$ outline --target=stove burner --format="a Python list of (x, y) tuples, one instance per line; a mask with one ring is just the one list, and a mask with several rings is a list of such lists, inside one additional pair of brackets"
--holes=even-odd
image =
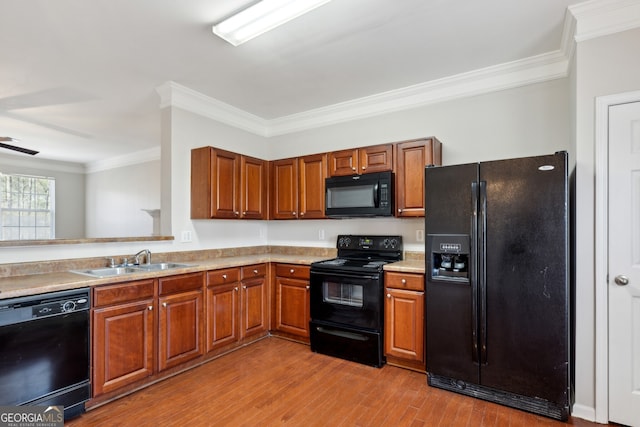
[(348, 261), (345, 259), (335, 258), (337, 259), (326, 260), (328, 261), (323, 261), (322, 264), (327, 265), (335, 265), (339, 266), (343, 265)]

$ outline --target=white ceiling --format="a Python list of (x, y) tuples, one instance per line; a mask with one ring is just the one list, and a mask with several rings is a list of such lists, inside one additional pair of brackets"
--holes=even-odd
[(566, 9), (579, 0), (335, 0), (281, 27), (235, 48), (212, 34), (211, 25), (236, 10), (243, 8), (253, 0), (3, 0), (0, 4), (0, 135), (21, 139), (19, 145), (42, 151), (37, 157), (87, 163), (160, 146), (160, 98), (156, 89), (169, 80), (263, 119), (270, 120), (472, 71), (560, 50)]

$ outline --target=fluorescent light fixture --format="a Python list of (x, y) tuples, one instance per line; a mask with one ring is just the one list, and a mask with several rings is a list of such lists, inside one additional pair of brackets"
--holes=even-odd
[(312, 10), (330, 1), (331, 0), (263, 0), (245, 9), (212, 27), (213, 33), (235, 46), (237, 46), (249, 40)]

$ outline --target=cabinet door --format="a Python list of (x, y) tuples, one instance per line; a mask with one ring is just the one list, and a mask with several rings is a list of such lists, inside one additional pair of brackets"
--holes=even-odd
[(240, 180), (240, 155), (210, 147), (202, 147), (191, 151), (191, 218), (196, 219), (223, 218), (239, 218), (240, 208), (239, 204)]
[(309, 337), (310, 306), (309, 295), (309, 281), (282, 277), (276, 277), (276, 310), (275, 329), (279, 331), (299, 336), (305, 338)]
[(359, 168), (358, 173), (360, 174), (377, 172), (390, 171), (393, 169), (393, 144), (386, 144), (375, 146), (365, 147), (358, 149), (359, 159)]
[(242, 338), (268, 331), (268, 307), (267, 286), (265, 276), (244, 280), (242, 281), (241, 288), (241, 305), (242, 321), (241, 338)]
[(396, 216), (401, 217), (417, 217), (424, 216), (425, 209), (424, 202), (424, 168), (428, 165), (441, 165), (441, 143), (434, 138), (430, 138), (397, 143), (396, 148)]
[(325, 217), (325, 182), (327, 167), (327, 154), (319, 154), (317, 155), (304, 156), (299, 159), (299, 187), (300, 191), (299, 198), (299, 217), (302, 219), (316, 219)]
[(239, 341), (239, 282), (230, 283), (212, 286), (207, 289), (207, 351), (214, 350)]
[(148, 299), (131, 303), (96, 309), (93, 312), (92, 326), (93, 332), (92, 362), (93, 370), (93, 397), (98, 396), (145, 378), (153, 374), (154, 350), (153, 339), (155, 327), (153, 299)]
[(418, 292), (387, 288), (385, 302), (385, 354), (411, 361), (424, 362), (424, 292)]
[(253, 219), (267, 219), (267, 200), (268, 192), (267, 188), (268, 172), (268, 164), (266, 161), (241, 155), (241, 213), (242, 218)]
[(271, 217), (274, 219), (293, 219), (298, 217), (298, 163), (295, 157), (290, 159), (278, 160), (271, 163), (271, 175), (272, 191), (271, 198), (272, 213)]
[(212, 186), (213, 192), (211, 197), (212, 215), (213, 218), (240, 218), (240, 156), (235, 153), (214, 149), (214, 153), (212, 159), (212, 171), (213, 182)]
[(348, 150), (342, 150), (329, 153), (329, 176), (344, 176), (353, 175), (358, 173), (358, 149), (350, 149)]
[(203, 354), (202, 329), (202, 317), (203, 301), (202, 290), (197, 290), (167, 296), (159, 298), (159, 327), (158, 356), (159, 370), (167, 369), (197, 357)]

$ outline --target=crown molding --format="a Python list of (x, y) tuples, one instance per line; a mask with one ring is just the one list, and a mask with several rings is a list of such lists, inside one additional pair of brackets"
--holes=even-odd
[(149, 149), (110, 158), (85, 164), (85, 169), (86, 173), (91, 173), (128, 166), (153, 161), (160, 160), (161, 156), (161, 150), (159, 146)]
[(431, 104), (530, 84), (567, 76), (568, 62), (561, 50), (521, 60), (489, 67), (370, 96), (271, 120), (269, 128), (269, 136), (280, 135), (355, 120), (416, 108)]
[(160, 107), (177, 107), (244, 130), (263, 137), (277, 136), (420, 107), (440, 102), (566, 77), (577, 42), (634, 28), (640, 27), (640, 0), (592, 0), (571, 6), (566, 10), (560, 50), (555, 51), (507, 63), (497, 65), (344, 102), (269, 120), (259, 117), (171, 81), (157, 88), (161, 100)]
[(576, 21), (574, 36), (574, 41), (579, 42), (640, 27), (640, 0), (592, 0), (567, 7), (569, 12), (573, 16)]
[(180, 108), (200, 115), (258, 135), (267, 136), (268, 121), (264, 119), (228, 104), (171, 81), (165, 83), (156, 89), (161, 99), (160, 108), (164, 108), (170, 106)]

